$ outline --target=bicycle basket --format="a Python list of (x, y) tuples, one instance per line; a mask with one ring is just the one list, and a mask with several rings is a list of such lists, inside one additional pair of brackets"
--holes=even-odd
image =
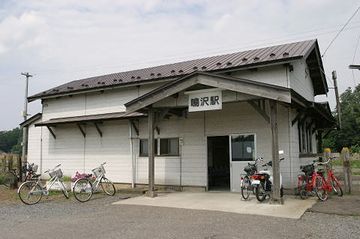
[(92, 171), (96, 177), (101, 176), (99, 175), (105, 174), (105, 170), (103, 166), (101, 164), (101, 166), (94, 169)]
[(31, 167), (30, 167), (29, 171), (31, 171), (35, 173), (35, 171), (36, 173), (38, 169), (38, 165), (35, 164)]
[(54, 177), (57, 176), (58, 178), (62, 178), (63, 174), (62, 170), (60, 169), (56, 169), (58, 170), (50, 171), (49, 173), (50, 177)]
[(305, 165), (300, 167), (302, 172), (303, 172), (307, 175), (312, 175), (312, 174), (314, 171), (314, 165), (310, 164), (309, 165)]

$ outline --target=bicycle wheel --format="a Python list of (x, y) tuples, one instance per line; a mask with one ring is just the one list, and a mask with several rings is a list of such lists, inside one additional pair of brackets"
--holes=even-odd
[(315, 185), (316, 185), (315, 188), (316, 194), (320, 201), (326, 201), (328, 197), (328, 195), (327, 191), (325, 187), (325, 183), (322, 177), (320, 176), (318, 176), (314, 179), (316, 180)]
[(248, 199), (252, 190), (251, 189), (251, 182), (248, 176), (245, 176), (243, 179), (243, 180), (241, 188), (241, 194), (243, 199), (246, 200)]
[(76, 199), (80, 202), (85, 202), (89, 201), (92, 196), (93, 192), (92, 184), (91, 183), (88, 179), (84, 178), (79, 178), (75, 183), (73, 187), (73, 193)]
[(114, 196), (116, 192), (115, 186), (114, 185), (111, 181), (104, 177), (102, 178), (100, 183), (103, 190), (106, 194), (110, 196)]
[(18, 192), (17, 192), (20, 199), (24, 204), (31, 205), (38, 203), (41, 199), (43, 194), (42, 187), (37, 183), (39, 182), (30, 181), (26, 181), (28, 182), (25, 182), (19, 187)]
[(337, 179), (334, 178), (333, 177), (331, 182), (333, 191), (340, 197), (344, 196), (343, 195), (343, 191), (340, 185), (340, 184)]
[(265, 200), (266, 196), (267, 195), (265, 190), (264, 188), (264, 184), (261, 184), (257, 186), (256, 189), (256, 197), (259, 202), (263, 202)]

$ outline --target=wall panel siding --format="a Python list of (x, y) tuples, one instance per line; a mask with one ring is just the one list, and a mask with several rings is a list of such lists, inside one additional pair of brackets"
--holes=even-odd
[(44, 100), (43, 115), (43, 120), (47, 120), (53, 118), (67, 117), (87, 115), (100, 114), (115, 112), (122, 112), (126, 110), (124, 104), (160, 86), (163, 83), (156, 83), (154, 84), (148, 84), (137, 87), (136, 86), (110, 90), (106, 90), (102, 91), (89, 93), (81, 95), (66, 96)]
[[(39, 172), (40, 172), (41, 160), (42, 155), (41, 154), (41, 146), (42, 128), (40, 127), (35, 127), (34, 124), (31, 124), (28, 131), (28, 152), (27, 159), (29, 163), (34, 163), (39, 166), (38, 171)], [(39, 122), (39, 120), (35, 122), (35, 123)]]
[[(155, 157), (155, 171), (156, 183), (163, 184), (170, 182), (178, 183), (181, 175), (181, 185), (186, 186), (201, 186), (205, 187), (207, 184), (207, 136), (220, 136), (234, 134), (255, 133), (257, 143), (256, 147), (257, 153), (256, 157), (264, 157), (266, 162), (271, 160), (271, 134), (270, 125), (246, 102), (240, 103), (230, 103), (223, 105), (223, 110), (219, 111), (214, 111), (189, 113), (187, 119), (179, 118), (172, 118), (169, 120), (163, 120), (159, 122), (160, 134), (155, 136), (157, 138), (179, 137), (183, 139), (183, 144), (181, 147), (181, 155), (179, 158), (159, 157)], [(288, 108), (279, 105), (279, 139), (280, 149), (284, 150), (284, 154), (285, 160), (281, 162), (281, 169), (286, 187), (290, 187), (292, 174), (290, 160), (290, 147), (288, 138), (289, 128), (289, 121)], [(147, 183), (147, 177), (148, 169), (147, 158), (142, 157), (138, 157), (138, 147), (137, 150), (137, 168), (136, 172), (137, 176), (137, 183)], [(147, 138), (147, 124), (145, 119), (140, 121), (140, 138)], [(165, 174), (166, 170), (172, 173)]]
[(289, 87), (288, 80), (286, 76), (286, 68), (282, 65), (274, 65), (276, 66), (263, 67), (259, 67), (256, 71), (252, 70), (245, 70), (234, 72), (233, 72), (231, 76), (247, 79), (260, 82), (286, 87)]
[(97, 167), (102, 163), (106, 162), (105, 168), (107, 177), (114, 182), (131, 183), (132, 177), (132, 165), (131, 154), (129, 144), (129, 130), (128, 121), (125, 120), (121, 121), (104, 122), (100, 127), (104, 137), (100, 137), (95, 127), (90, 124), (86, 126), (85, 161), (85, 171), (88, 172)]
[(303, 97), (309, 101), (314, 101), (314, 91), (312, 82), (307, 67), (307, 65), (304, 60), (299, 60), (292, 63), (293, 67), (293, 71), (289, 72), (290, 86), (291, 88)]
[(44, 121), (48, 120), (52, 118), (67, 117), (78, 116), (85, 115), (85, 95), (77, 95), (72, 97), (66, 96), (59, 98), (55, 98), (44, 100), (43, 105), (42, 120)]

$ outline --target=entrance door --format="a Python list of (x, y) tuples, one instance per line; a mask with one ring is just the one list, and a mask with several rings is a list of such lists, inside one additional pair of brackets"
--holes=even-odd
[(230, 178), (229, 155), (229, 136), (218, 136), (214, 137), (207, 137), (208, 153), (208, 190), (223, 190), (230, 191)]
[(231, 182), (231, 191), (236, 192), (240, 192), (241, 188), (240, 187), (240, 175), (244, 173), (244, 168), (248, 162), (255, 160), (255, 154), (256, 156), (255, 147), (255, 134), (239, 134), (237, 135), (230, 135), (229, 140), (230, 156)]

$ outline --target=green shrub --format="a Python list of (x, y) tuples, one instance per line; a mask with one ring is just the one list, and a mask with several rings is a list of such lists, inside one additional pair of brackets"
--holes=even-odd
[(350, 151), (353, 153), (360, 153), (360, 145), (356, 144), (358, 145), (355, 145), (350, 147)]

